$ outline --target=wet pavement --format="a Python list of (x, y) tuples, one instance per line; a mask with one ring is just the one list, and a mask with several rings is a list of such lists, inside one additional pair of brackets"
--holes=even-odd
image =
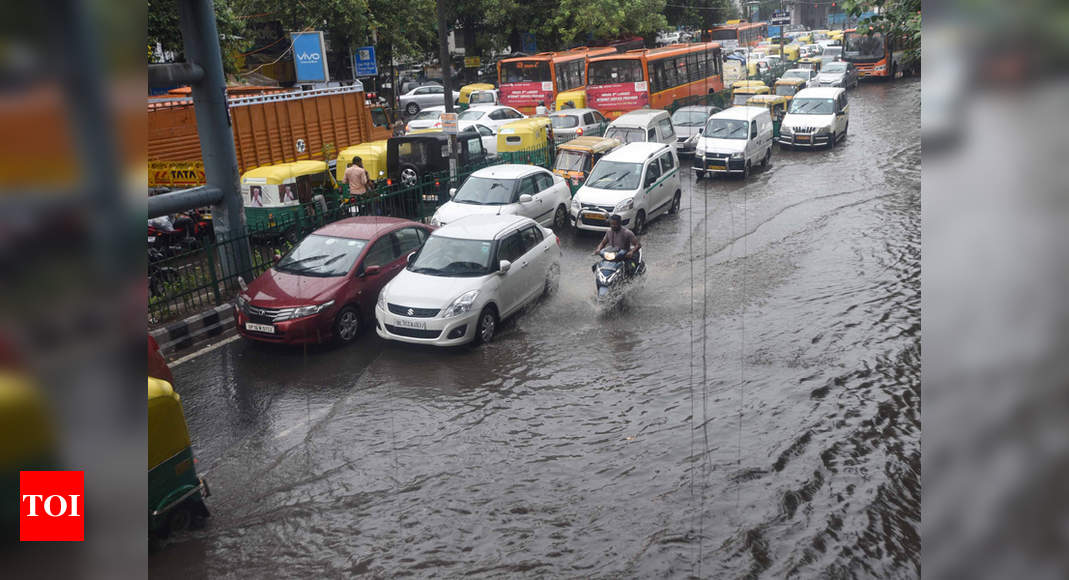
[(185, 407), (199, 469), (212, 483), (211, 518), (203, 529), (178, 535), (151, 551), (151, 573), (158, 577), (397, 576), (556, 577), (912, 577), (920, 574), (920, 82), (903, 80), (893, 84), (865, 84), (850, 93), (850, 136), (832, 151), (774, 151), (772, 165), (746, 180), (685, 177), (682, 213), (653, 221), (643, 239), (649, 274), (614, 311), (594, 307), (590, 252), (598, 238), (564, 233), (561, 291), (512, 320), (489, 346), (444, 351), (383, 342), (370, 332), (351, 347), (282, 348), (239, 340), (177, 367), (174, 373)]

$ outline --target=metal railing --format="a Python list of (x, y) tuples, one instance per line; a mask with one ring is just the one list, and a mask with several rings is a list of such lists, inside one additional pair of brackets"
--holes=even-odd
[[(155, 254), (159, 259), (149, 259), (148, 276), (149, 293), (148, 322), (150, 326), (161, 325), (233, 300), (240, 290), (239, 277), (249, 283), (273, 265), (277, 256), (283, 255), (308, 234), (325, 225), (348, 217), (374, 215), (398, 217), (420, 221), (428, 220), (437, 208), (449, 199), (449, 189), (458, 186), (474, 172), (482, 168), (503, 163), (523, 163), (552, 168), (555, 146), (548, 144), (542, 147), (508, 153), (474, 164), (461, 167), (455, 182), (451, 181), (447, 171), (428, 174), (415, 183), (380, 186), (363, 196), (332, 196), (342, 200), (327, 203), (313, 202), (290, 207), (255, 227), (225, 239), (182, 239), (168, 255)], [(238, 255), (237, 249), (248, 245), (251, 255), (248, 263), (223, 263), (228, 257)]]

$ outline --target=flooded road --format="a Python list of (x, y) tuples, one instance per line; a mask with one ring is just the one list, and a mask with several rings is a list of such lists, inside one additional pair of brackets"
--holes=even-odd
[(850, 136), (832, 151), (774, 151), (772, 166), (743, 180), (684, 177), (683, 211), (652, 222), (642, 240), (650, 273), (616, 311), (599, 312), (592, 302), (591, 250), (598, 238), (564, 233), (561, 291), (512, 321), (489, 346), (444, 351), (383, 342), (369, 332), (350, 348), (277, 348), (239, 340), (174, 368), (200, 469), (210, 479), (212, 517), (203, 530), (185, 533), (156, 548), (150, 556), (151, 574), (161, 577), (217, 576), (546, 577), (912, 577), (920, 574), (920, 82), (905, 80), (892, 84), (865, 84), (850, 93)]

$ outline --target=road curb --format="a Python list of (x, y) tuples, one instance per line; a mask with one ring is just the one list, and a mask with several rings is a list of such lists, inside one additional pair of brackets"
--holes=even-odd
[(237, 333), (234, 317), (234, 306), (228, 303), (217, 306), (212, 309), (150, 331), (149, 333), (159, 345), (161, 354), (170, 362), (189, 352), (203, 347), (211, 342), (224, 339)]

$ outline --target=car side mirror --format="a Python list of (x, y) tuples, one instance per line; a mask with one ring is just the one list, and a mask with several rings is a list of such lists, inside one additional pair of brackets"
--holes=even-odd
[(519, 196), (519, 203), (529, 203), (533, 201), (533, 196), (529, 194), (523, 194)]
[(511, 262), (508, 260), (501, 260), (499, 263), (499, 268), (498, 273), (503, 275), (509, 271), (511, 267)]
[(417, 251), (414, 251), (409, 253), (406, 257), (406, 262), (407, 264), (411, 264), (414, 260), (417, 253)]
[(704, 128), (699, 128), (698, 130), (698, 134), (703, 134), (704, 130)]
[(377, 265), (367, 266), (364, 270), (364, 276), (373, 276), (379, 274), (381, 270), (381, 266)]
[(450, 199), (454, 198), (456, 194), (457, 190), (456, 188), (450, 188), (449, 191), (449, 195)]

